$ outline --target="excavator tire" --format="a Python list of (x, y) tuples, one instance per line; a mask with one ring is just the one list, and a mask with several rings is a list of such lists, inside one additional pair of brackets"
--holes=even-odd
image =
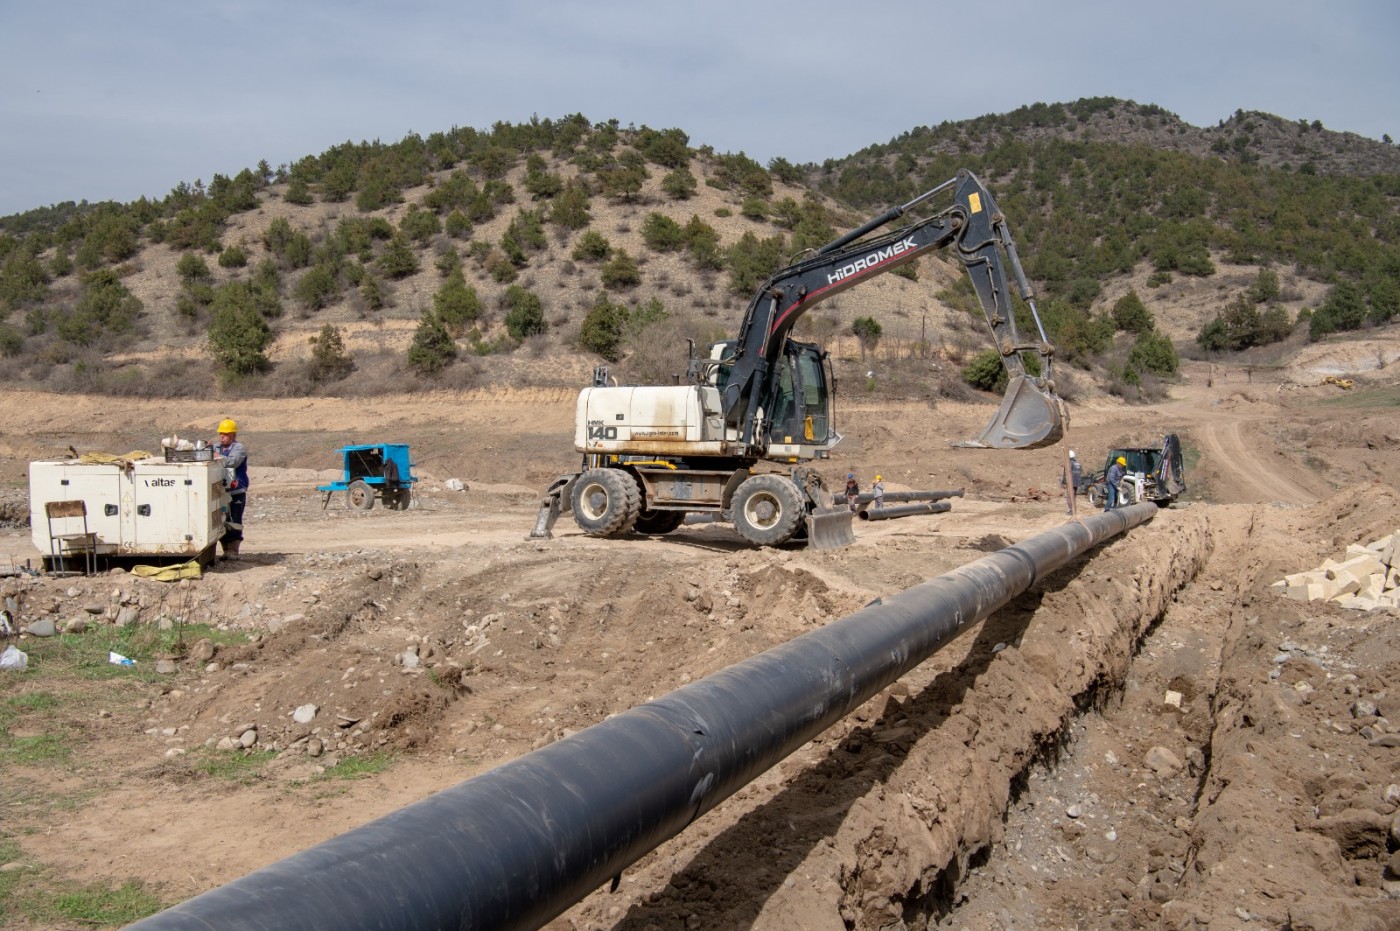
[(756, 545), (773, 546), (788, 542), (802, 525), (804, 506), (797, 486), (785, 476), (770, 474), (752, 476), (741, 484), (734, 495), (732, 505), (733, 522), (736, 529), (744, 539)]
[(633, 533), (648, 535), (660, 535), (669, 533), (679, 527), (684, 522), (685, 512), (681, 511), (656, 511), (644, 510), (639, 514), (633, 529)]
[(632, 531), (640, 513), (640, 488), (635, 478), (629, 473), (620, 469), (596, 468), (585, 471), (575, 483), (571, 497), (571, 503), (576, 522), (588, 535), (600, 537), (622, 536)]

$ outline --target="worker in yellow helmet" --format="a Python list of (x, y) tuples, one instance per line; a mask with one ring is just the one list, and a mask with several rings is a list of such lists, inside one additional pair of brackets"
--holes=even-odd
[(246, 447), (237, 439), (238, 425), (233, 419), (224, 419), (217, 425), (218, 439), (213, 445), (214, 455), (224, 466), (224, 484), (229, 496), (229, 503), (225, 523), (225, 532), (221, 540), (224, 560), (237, 558), (243, 538), (243, 521), (249, 484)]
[(885, 491), (882, 475), (876, 474), (871, 489), (874, 507), (878, 510), (883, 508), (883, 502)]
[(1120, 455), (1116, 457), (1107, 471), (1105, 479), (1105, 511), (1118, 507), (1121, 501), (1121, 492), (1120, 485), (1126, 473), (1126, 458)]

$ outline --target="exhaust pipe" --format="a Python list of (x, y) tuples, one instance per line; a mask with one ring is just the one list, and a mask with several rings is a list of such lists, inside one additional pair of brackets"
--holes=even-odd
[(951, 571), (437, 794), (129, 926), (134, 931), (184, 931), (193, 927), (245, 931), (408, 931), (412, 929), (536, 929), (687, 826), (930, 656), (967, 626), (983, 619), (1048, 574), (1112, 536), (1153, 519), (1159, 508), (1147, 502), (1073, 521)]
[(857, 512), (860, 520), (871, 521), (886, 520), (922, 514), (942, 513), (951, 510), (951, 503), (946, 501), (938, 502), (921, 502), (877, 509), (863, 508)]

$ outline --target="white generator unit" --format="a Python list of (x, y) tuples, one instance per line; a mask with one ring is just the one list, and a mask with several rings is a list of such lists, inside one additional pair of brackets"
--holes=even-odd
[[(84, 529), (93, 536), (97, 556), (182, 556), (190, 559), (210, 551), (224, 533), (224, 508), (227, 502), (223, 463), (217, 460), (176, 461), (154, 458), (110, 463), (89, 463), (76, 459), (31, 462), (29, 475), (32, 542), (47, 559), (58, 549), (53, 537), (81, 533)], [(85, 515), (74, 507), (52, 509), (79, 516), (49, 518), (50, 503), (83, 501)]]

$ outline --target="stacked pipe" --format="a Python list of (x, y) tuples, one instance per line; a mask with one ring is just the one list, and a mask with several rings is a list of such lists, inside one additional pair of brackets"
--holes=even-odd
[(942, 513), (951, 510), (951, 503), (947, 501), (926, 501), (875, 509), (867, 507), (861, 507), (857, 513), (859, 518), (866, 521), (874, 521), (892, 519), (922, 514)]
[[(887, 502), (903, 502), (938, 501), (955, 497), (964, 497), (964, 489), (944, 490), (888, 492), (883, 495), (883, 500)], [(874, 495), (866, 492), (856, 496), (856, 504), (861, 505), (868, 504), (874, 501)], [(848, 503), (845, 494), (835, 493), (832, 503), (837, 505)]]
[(1039, 580), (1109, 538), (1152, 519), (1159, 508), (1146, 502), (1073, 521), (951, 571), (441, 792), (130, 926), (137, 931), (218, 927), (222, 931), (472, 929), (538, 928), (668, 839), (925, 660), (969, 625), (988, 616)]

